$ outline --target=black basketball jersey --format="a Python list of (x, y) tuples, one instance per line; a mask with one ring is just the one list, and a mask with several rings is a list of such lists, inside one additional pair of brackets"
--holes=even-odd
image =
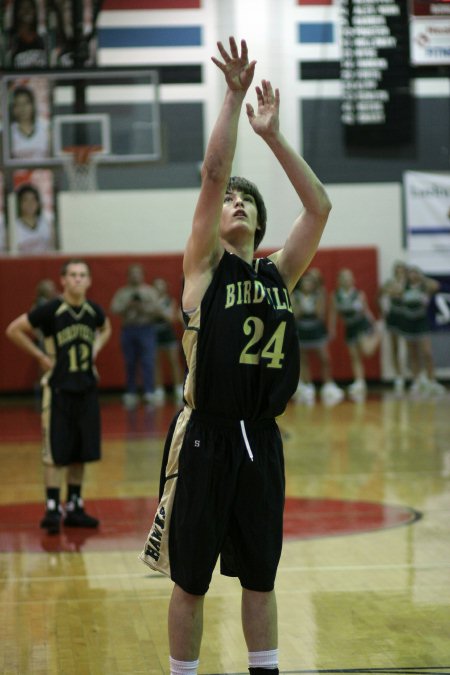
[(205, 413), (239, 419), (252, 420), (277, 416), (283, 413), (298, 384), (299, 372), (299, 353), (297, 332), (288, 291), (274, 263), (266, 258), (257, 259), (250, 264), (238, 257), (225, 251), (199, 307), (190, 318), (183, 340), (188, 369), (185, 391), (185, 397), (189, 405)]
[(62, 390), (76, 392), (85, 391), (96, 384), (96, 377), (94, 373), (92, 357), (93, 345), (97, 329), (105, 323), (105, 316), (102, 308), (93, 302), (86, 299), (80, 307), (71, 306), (61, 298), (57, 298), (29, 311), (28, 318), (33, 327), (40, 329), (44, 336), (47, 354), (55, 357), (55, 364), (49, 379), (49, 384)]

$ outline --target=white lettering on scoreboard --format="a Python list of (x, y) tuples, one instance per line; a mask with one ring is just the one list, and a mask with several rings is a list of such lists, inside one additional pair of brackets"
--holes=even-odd
[(370, 144), (406, 140), (410, 137), (406, 132), (409, 126), (400, 118), (407, 115), (410, 103), (409, 74), (408, 20), (405, 1), (397, 0), (341, 0), (342, 45), (341, 72), (342, 99), (341, 120), (346, 131), (346, 139), (349, 144)]

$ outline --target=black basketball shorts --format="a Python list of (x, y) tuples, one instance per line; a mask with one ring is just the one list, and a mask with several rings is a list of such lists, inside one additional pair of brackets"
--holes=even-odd
[(100, 437), (100, 412), (97, 388), (75, 393), (54, 389), (46, 384), (43, 392), (42, 415), (43, 443), (43, 463), (49, 465), (66, 466), (76, 463), (85, 463), (99, 460), (101, 456)]
[(267, 593), (273, 589), (282, 547), (283, 517), (285, 487), (284, 464), (281, 435), (274, 419), (242, 424), (238, 420), (220, 419), (204, 415), (185, 407), (176, 419), (170, 430), (165, 449), (164, 489), (141, 559), (151, 567), (167, 575), (186, 592), (202, 596), (208, 589), (217, 560), (221, 556), (220, 573), (230, 576), (237, 576), (244, 588)]

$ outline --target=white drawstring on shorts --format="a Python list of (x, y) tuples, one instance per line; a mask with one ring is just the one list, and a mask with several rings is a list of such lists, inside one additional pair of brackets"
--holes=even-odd
[(245, 427), (244, 420), (240, 420), (241, 431), (248, 454), (251, 460), (252, 461), (254, 460), (253, 455), (248, 439)]

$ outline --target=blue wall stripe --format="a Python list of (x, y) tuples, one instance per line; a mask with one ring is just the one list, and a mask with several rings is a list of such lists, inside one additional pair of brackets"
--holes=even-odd
[(99, 33), (99, 48), (108, 48), (159, 47), (182, 47), (201, 46), (202, 42), (202, 30), (200, 26), (175, 26), (173, 27), (100, 28)]
[(433, 226), (435, 227), (408, 227), (408, 233), (415, 235), (446, 234), (450, 234), (450, 227), (444, 227), (446, 226), (439, 227)]
[(303, 44), (332, 43), (335, 41), (334, 36), (334, 24), (331, 22), (310, 22), (306, 23), (302, 23), (298, 24), (298, 41)]

